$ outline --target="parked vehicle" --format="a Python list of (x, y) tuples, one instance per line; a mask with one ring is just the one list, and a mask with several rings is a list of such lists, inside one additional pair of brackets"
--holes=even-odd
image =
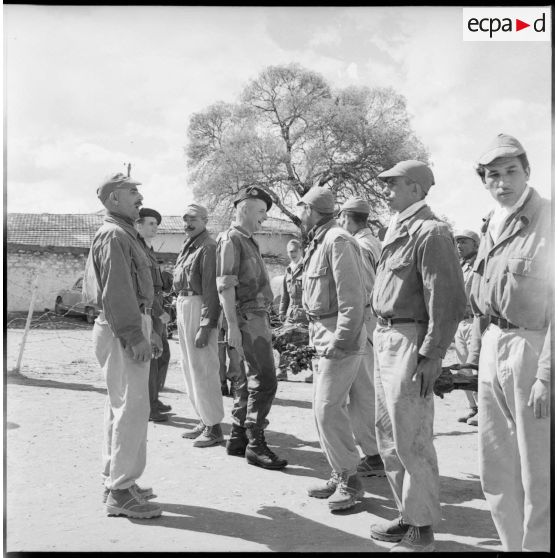
[(100, 308), (96, 305), (92, 303), (84, 304), (81, 299), (82, 291), (83, 277), (80, 277), (71, 288), (62, 290), (57, 294), (55, 302), (55, 313), (58, 315), (81, 315), (88, 323), (92, 324), (100, 312)]

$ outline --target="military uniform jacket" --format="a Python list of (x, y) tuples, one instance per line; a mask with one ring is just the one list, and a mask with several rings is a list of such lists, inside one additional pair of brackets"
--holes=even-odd
[(337, 316), (334, 346), (345, 351), (354, 351), (359, 350), (358, 342), (364, 322), (364, 309), (367, 303), (363, 277), (363, 266), (359, 247), (355, 239), (347, 232), (336, 224), (336, 220), (332, 219), (318, 226), (310, 233), (311, 240), (305, 252), (303, 263), (303, 306), (309, 317), (316, 319)]
[(372, 300), (373, 313), (384, 318), (410, 319), (427, 323), (427, 331), (419, 351), (421, 355), (430, 358), (442, 358), (453, 339), (459, 323), (463, 318), (466, 302), (462, 270), (459, 263), (453, 236), (448, 225), (436, 217), (427, 205), (423, 205), (414, 213), (396, 224), (393, 234), (385, 240), (378, 265)]
[(159, 318), (164, 313), (162, 292), (163, 290), (163, 279), (160, 266), (155, 255), (155, 253), (152, 247), (148, 246), (140, 234), (139, 239), (144, 249), (149, 261), (154, 289), (154, 295), (152, 307), (152, 318), (154, 330), (160, 335), (163, 333), (164, 325)]
[(354, 233), (354, 237), (359, 246), (362, 258), (364, 269), (364, 281), (367, 298), (367, 305), (370, 305), (373, 288), (375, 280), (377, 264), (381, 253), (381, 244), (379, 240), (375, 238), (372, 232), (367, 226)]
[(82, 291), (82, 300), (94, 302), (101, 308), (114, 335), (122, 340), (125, 346), (134, 346), (143, 340), (141, 308), (152, 308), (154, 290), (149, 259), (142, 245), (141, 237), (134, 227), (132, 221), (116, 214), (107, 213), (102, 226), (98, 230), (93, 240), (87, 261)]
[(302, 306), (302, 284), (303, 262), (301, 259), (297, 264), (291, 263), (287, 266), (283, 280), (283, 290), (281, 298), (279, 313), (294, 321), (300, 321), (307, 322), (305, 313)]
[[(506, 219), (503, 230), (495, 243), (488, 231), (492, 211), (484, 220), (478, 254), (474, 265), (470, 299), (476, 323), (471, 344), (472, 362), (477, 362), (480, 351), (480, 335), (487, 321), (480, 318), (492, 316), (503, 318), (514, 325), (531, 330), (542, 330), (546, 333), (549, 328), (552, 314), (553, 288), (553, 245), (551, 231), (551, 214), (550, 203), (542, 198), (532, 188), (523, 205)], [(549, 379), (551, 370), (541, 368), (537, 376)], [(542, 359), (551, 360), (543, 354)]]

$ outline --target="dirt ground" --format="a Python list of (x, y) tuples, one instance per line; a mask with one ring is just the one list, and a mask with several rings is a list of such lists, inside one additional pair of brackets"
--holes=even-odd
[[(102, 376), (93, 357), (90, 327), (77, 320), (75, 329), (31, 329), (25, 351), (21, 375), (7, 374), (6, 423), (6, 511), (5, 538), (7, 551), (115, 551), (188, 552), (211, 551), (357, 552), (384, 552), (393, 545), (369, 539), (369, 524), (379, 519), (397, 516), (386, 478), (364, 478), (365, 496), (354, 509), (331, 514), (325, 500), (310, 499), (306, 494), (306, 485), (329, 476), (329, 467), (319, 448), (311, 408), (312, 385), (294, 375), (289, 382), (280, 382), (266, 437), (271, 447), (290, 462), (285, 471), (269, 471), (246, 464), (245, 459), (226, 455), (224, 445), (193, 449), (191, 440), (181, 439), (182, 429), (197, 422), (186, 396), (178, 358), (179, 350), (176, 339), (170, 340), (171, 358), (167, 384), (160, 399), (173, 406), (169, 423), (149, 424), (147, 468), (139, 484), (153, 487), (164, 512), (159, 519), (141, 520), (107, 517), (101, 499), (100, 453), (105, 392)], [(465, 394), (456, 391), (441, 399), (436, 396), (435, 443), (438, 454), (441, 482), (442, 520), (436, 531), (437, 551), (496, 551), (502, 549), (481, 490), (478, 474), (476, 429), (455, 421), (465, 407)], [(23, 331), (9, 328), (5, 338), (8, 372), (15, 366)], [(230, 431), (231, 398), (225, 397), (225, 434)]]

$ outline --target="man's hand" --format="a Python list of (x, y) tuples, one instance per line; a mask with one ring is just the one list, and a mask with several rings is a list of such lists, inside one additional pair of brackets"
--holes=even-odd
[(159, 315), (159, 320), (165, 325), (169, 323), (170, 319), (170, 315), (165, 311), (160, 317)]
[(441, 359), (431, 359), (421, 355), (415, 372), (412, 377), (412, 381), (416, 381), (420, 382), (420, 397), (428, 397), (433, 391), (434, 383), (436, 379), (441, 373)]
[(127, 346), (125, 350), (130, 355), (132, 359), (147, 362), (151, 360), (152, 351), (151, 344), (144, 338), (141, 342), (133, 346)]
[(195, 339), (195, 346), (198, 348), (202, 348), (207, 346), (210, 332), (210, 328), (204, 326), (200, 326), (197, 332)]
[(228, 345), (232, 348), (236, 349), (242, 358), (244, 359), (245, 357), (242, 345), (242, 335), (240, 330), (237, 324), (228, 323), (227, 340)]
[(528, 406), (533, 407), (534, 415), (536, 419), (549, 417), (549, 389), (548, 382), (537, 378), (532, 386), (528, 402)]
[(347, 352), (342, 349), (335, 347), (332, 345), (328, 345), (322, 354), (322, 357), (334, 360), (341, 359), (347, 356)]
[(158, 333), (153, 330), (151, 336), (152, 358), (158, 358), (162, 355), (163, 347), (161, 338)]

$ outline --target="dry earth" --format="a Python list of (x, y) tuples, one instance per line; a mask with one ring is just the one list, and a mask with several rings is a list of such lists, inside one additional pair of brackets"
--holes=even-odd
[[(311, 482), (328, 477), (328, 465), (319, 448), (311, 411), (312, 384), (304, 384), (299, 376), (280, 384), (272, 411), (267, 438), (271, 447), (289, 460), (289, 467), (280, 473), (248, 465), (242, 458), (227, 456), (222, 445), (203, 449), (193, 448), (191, 441), (180, 438), (182, 429), (196, 422), (184, 390), (184, 384), (178, 361), (178, 343), (171, 339), (171, 363), (166, 387), (161, 398), (173, 408), (169, 423), (149, 424), (147, 467), (140, 484), (154, 488), (164, 512), (159, 519), (141, 520), (107, 517), (101, 502), (100, 452), (105, 391), (102, 376), (94, 361), (89, 328), (77, 319), (75, 329), (31, 329), (23, 360), (22, 375), (7, 374), (6, 445), (6, 551), (185, 551), (384, 552), (392, 545), (373, 541), (368, 536), (370, 522), (396, 515), (386, 478), (364, 479), (365, 497), (354, 509), (334, 514), (328, 511), (326, 501), (307, 498), (305, 488)], [(436, 399), (435, 443), (438, 453), (441, 482), (442, 520), (436, 533), (438, 551), (494, 551), (502, 550), (479, 484), (475, 428), (458, 423), (455, 418), (464, 408), (464, 394), (456, 392)], [(5, 337), (8, 372), (14, 367), (23, 331), (9, 328)], [(225, 398), (225, 433), (230, 431), (231, 398)]]

